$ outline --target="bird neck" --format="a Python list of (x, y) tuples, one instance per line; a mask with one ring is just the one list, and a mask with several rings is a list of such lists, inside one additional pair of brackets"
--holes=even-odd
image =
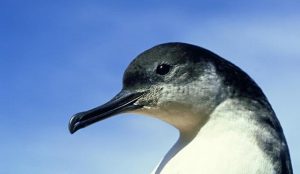
[(188, 130), (190, 131), (183, 130), (185, 131), (180, 131), (179, 139), (177, 141), (168, 152), (160, 163), (155, 172), (155, 174), (160, 174), (163, 169), (172, 158), (176, 156), (176, 154), (191, 142), (197, 135), (199, 131), (199, 129), (195, 129), (193, 130)]
[[(180, 137), (164, 158), (157, 169), (155, 174), (166, 173), (174, 173), (178, 171), (203, 171), (203, 173), (238, 173), (242, 170), (245, 170), (254, 173), (262, 168), (261, 164), (264, 164), (264, 170), (272, 171), (273, 169), (271, 164), (265, 155), (257, 145), (255, 134), (261, 130), (261, 127), (253, 122), (252, 118), (260, 114), (247, 110), (249, 103), (241, 102), (237, 100), (228, 99), (219, 105), (210, 116), (210, 118), (202, 125), (194, 129), (180, 131)], [(221, 172), (214, 166), (219, 166), (225, 172)], [(235, 166), (233, 165), (238, 163), (239, 165)]]
[(168, 152), (164, 157), (163, 159), (157, 168), (155, 172), (155, 174), (160, 174), (160, 173), (170, 160), (177, 155), (177, 153), (183, 149), (185, 147), (191, 142), (193, 141), (198, 134), (202, 126), (207, 122), (208, 118), (208, 117), (197, 124), (199, 125), (197, 126), (192, 126), (188, 127), (186, 126), (179, 128), (178, 127), (179, 133), (179, 138), (177, 141)]

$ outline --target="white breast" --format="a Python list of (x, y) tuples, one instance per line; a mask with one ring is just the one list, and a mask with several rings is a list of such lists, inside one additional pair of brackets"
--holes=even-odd
[[(254, 132), (259, 131), (259, 127), (256, 125), (249, 119), (254, 113), (240, 108), (243, 108), (238, 105), (237, 101), (231, 100), (227, 100), (215, 110), (210, 119), (201, 129), (194, 139), (185, 146), (183, 147), (177, 147), (181, 149), (174, 157), (169, 160), (162, 170), (160, 174), (259, 174), (257, 173), (265, 174), (274, 173), (272, 164), (266, 155), (261, 150), (256, 143)], [(179, 149), (174, 148), (168, 153), (172, 153)], [(176, 144), (181, 144), (180, 139)]]

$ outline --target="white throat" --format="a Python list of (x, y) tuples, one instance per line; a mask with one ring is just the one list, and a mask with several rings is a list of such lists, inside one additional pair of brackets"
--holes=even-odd
[(228, 99), (217, 107), (211, 115), (209, 119), (201, 128), (196, 131), (188, 133), (181, 133), (180, 137), (176, 144), (172, 147), (156, 170), (155, 174), (237, 174), (246, 173), (244, 174), (271, 173), (275, 173), (271, 162), (258, 146), (255, 137), (255, 133), (260, 131), (261, 128), (250, 119), (255, 113), (246, 109), (238, 100)]

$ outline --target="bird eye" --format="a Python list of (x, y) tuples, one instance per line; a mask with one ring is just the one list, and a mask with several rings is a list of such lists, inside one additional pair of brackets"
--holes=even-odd
[(166, 64), (161, 64), (157, 66), (156, 71), (157, 74), (164, 75), (168, 73), (170, 71), (171, 67), (170, 65)]

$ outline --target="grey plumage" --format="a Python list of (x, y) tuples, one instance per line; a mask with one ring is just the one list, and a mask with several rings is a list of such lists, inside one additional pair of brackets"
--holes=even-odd
[[(206, 123), (205, 119), (209, 119), (209, 115), (224, 101), (230, 99), (237, 99), (244, 110), (255, 114), (242, 115), (254, 125), (261, 129), (255, 129), (253, 133), (256, 141), (256, 144), (272, 163), (274, 174), (293, 174), (292, 169), (288, 146), (279, 122), (271, 106), (263, 92), (255, 82), (246, 73), (236, 66), (228, 61), (210, 51), (200, 47), (184, 43), (166, 43), (154, 47), (144, 52), (131, 62), (125, 72), (123, 80), (123, 90), (107, 104), (89, 111), (80, 113), (74, 116), (70, 122), (70, 131), (72, 133), (79, 129), (110, 116), (127, 111), (155, 115), (158, 107), (165, 112), (157, 117), (172, 124), (180, 130), (182, 128), (179, 121), (174, 118), (167, 118), (163, 115), (170, 112), (170, 108), (177, 112), (184, 113), (195, 110), (193, 104), (197, 105), (197, 111), (203, 118), (201, 125)], [(158, 168), (156, 173), (160, 173), (170, 159), (178, 153), (183, 147), (182, 147), (166, 156)], [(157, 74), (157, 68), (164, 65), (167, 69), (166, 74)], [(191, 100), (186, 102), (180, 102), (184, 99)], [(110, 103), (117, 104), (117, 108)], [(195, 100), (200, 103), (194, 103)], [(183, 118), (177, 117), (179, 120)]]

